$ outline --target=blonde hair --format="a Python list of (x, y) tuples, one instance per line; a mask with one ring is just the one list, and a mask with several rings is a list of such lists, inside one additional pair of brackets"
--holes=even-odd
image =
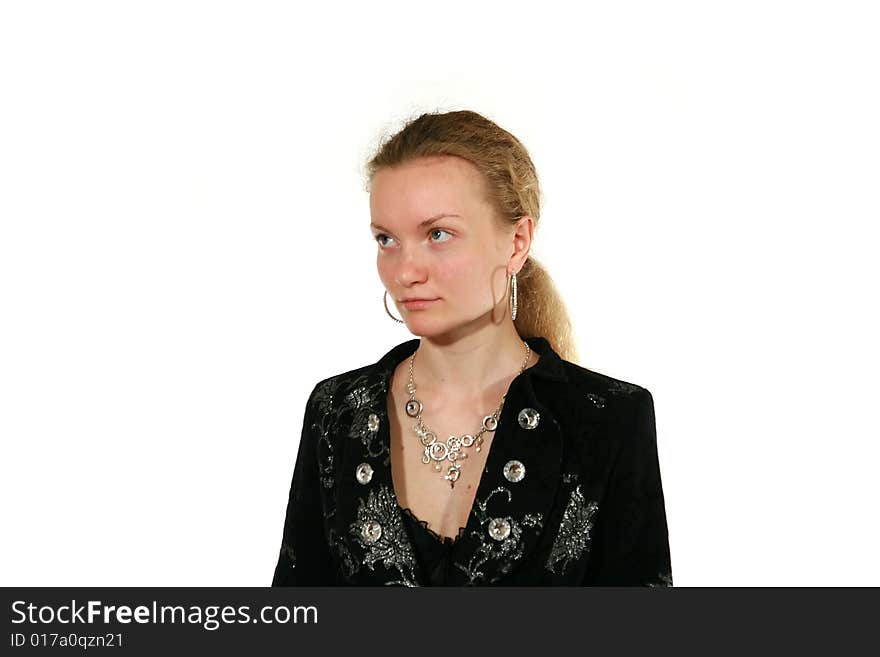
[[(513, 227), (523, 215), (533, 217), (536, 231), (540, 220), (540, 189), (536, 169), (525, 147), (516, 137), (479, 113), (467, 109), (442, 113), (425, 113), (405, 123), (402, 128), (383, 142), (366, 165), (366, 189), (370, 189), (375, 174), (384, 167), (391, 167), (421, 157), (449, 155), (463, 158), (471, 162), (481, 172), (489, 202), (494, 206), (500, 220)], [(546, 338), (554, 350), (565, 360), (577, 362), (578, 356), (567, 308), (546, 268), (530, 254), (517, 276), (518, 313), (514, 325), (521, 338), (540, 336)]]

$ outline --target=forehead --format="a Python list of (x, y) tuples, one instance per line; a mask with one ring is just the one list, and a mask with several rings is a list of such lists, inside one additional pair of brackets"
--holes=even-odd
[(370, 192), (370, 210), (374, 221), (378, 223), (421, 219), (441, 213), (451, 213), (466, 217), (485, 211), (490, 207), (485, 198), (484, 184), (479, 170), (468, 160), (454, 156), (419, 158), (394, 167), (383, 168), (374, 175)]

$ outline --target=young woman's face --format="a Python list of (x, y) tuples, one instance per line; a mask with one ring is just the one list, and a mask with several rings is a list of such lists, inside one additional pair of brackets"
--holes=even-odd
[[(377, 242), (377, 268), (382, 282), (402, 318), (412, 333), (421, 336), (446, 332), (483, 317), (495, 307), (507, 303), (507, 266), (514, 251), (513, 230), (508, 236), (499, 228), (491, 206), (483, 195), (479, 171), (467, 160), (452, 155), (419, 159), (393, 168), (381, 169), (373, 178), (370, 201), (371, 231)], [(420, 305), (403, 303), (406, 298), (433, 299), (430, 303)], [(503, 316), (500, 307), (495, 314), (496, 321)]]

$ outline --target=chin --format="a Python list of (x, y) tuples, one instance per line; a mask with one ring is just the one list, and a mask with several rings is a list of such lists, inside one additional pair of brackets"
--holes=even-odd
[(406, 320), (407, 327), (415, 336), (426, 337), (441, 335), (449, 331), (451, 327), (447, 323), (434, 321), (424, 317), (412, 317)]
[(427, 318), (420, 318), (406, 323), (409, 330), (414, 336), (432, 340), (438, 343), (446, 343), (453, 342), (469, 332), (469, 325), (465, 322), (454, 323), (449, 321), (428, 321)]
[(444, 331), (440, 328), (431, 325), (431, 323), (421, 320), (407, 321), (407, 327), (413, 335), (426, 337), (443, 333)]

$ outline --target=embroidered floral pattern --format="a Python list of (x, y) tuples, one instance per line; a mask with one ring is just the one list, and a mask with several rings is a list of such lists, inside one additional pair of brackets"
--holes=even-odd
[(340, 434), (339, 427), (348, 426), (347, 436), (360, 440), (368, 457), (380, 457), (385, 453), (385, 464), (390, 463), (390, 451), (376, 438), (380, 424), (374, 421), (384, 414), (384, 387), (381, 377), (378, 381), (364, 374), (351, 381), (341, 375), (325, 380), (318, 384), (312, 397), (312, 430), (316, 433), (319, 470), (322, 486), (327, 489), (333, 488), (336, 475), (334, 447), (330, 438)]
[(487, 583), (494, 583), (510, 571), (517, 560), (522, 558), (524, 545), (523, 535), (526, 528), (542, 527), (542, 514), (527, 514), (519, 521), (508, 516), (504, 518), (510, 526), (509, 534), (500, 542), (489, 535), (488, 526), (494, 519), (487, 514), (486, 507), (491, 498), (498, 493), (506, 493), (509, 503), (512, 496), (510, 490), (504, 487), (495, 487), (483, 501), (477, 500), (474, 510), (480, 521), (481, 530), (471, 533), (480, 543), (466, 566), (456, 562), (455, 566), (466, 574), (468, 578), (467, 584), (472, 585), (487, 578), (481, 568), (489, 561), (497, 562), (497, 574), (489, 579)]
[(351, 414), (348, 437), (359, 441), (363, 445), (365, 458), (375, 458), (384, 457), (383, 462), (386, 466), (390, 464), (390, 450), (384, 442), (378, 439), (381, 422), (386, 421), (385, 404), (387, 388), (383, 377), (368, 377), (364, 375), (351, 382), (350, 392), (345, 395), (345, 407)]
[(331, 440), (339, 414), (334, 412), (334, 396), (338, 395), (338, 390), (340, 383), (340, 377), (333, 377), (318, 384), (311, 399), (311, 414), (312, 420), (311, 429), (316, 435), (316, 449), (321, 485), (328, 490), (333, 487), (335, 480), (334, 448)]
[(318, 414), (323, 415), (328, 413), (332, 410), (334, 401), (334, 396), (340, 384), (341, 377), (332, 377), (321, 382), (317, 385), (312, 398), (313, 410)]
[(329, 489), (333, 487), (335, 479), (335, 468), (334, 461), (333, 446), (328, 436), (324, 435), (319, 435), (316, 447), (320, 479), (323, 487)]
[(584, 552), (588, 551), (591, 539), (590, 532), (593, 526), (594, 517), (599, 505), (594, 501), (587, 502), (584, 497), (579, 484), (572, 492), (546, 565), (547, 569), (554, 573), (564, 573), (571, 562), (577, 560)]
[[(400, 574), (401, 579), (387, 582), (386, 585), (418, 586), (415, 575), (416, 559), (400, 514), (398, 505), (392, 490), (383, 484), (378, 490), (370, 490), (367, 500), (361, 498), (356, 521), (350, 524), (350, 532), (365, 552), (363, 563), (373, 571), (375, 562), (380, 561), (385, 568), (395, 568)], [(367, 541), (364, 535), (364, 526), (375, 527), (376, 522), (382, 530), (377, 537)]]
[(343, 538), (337, 535), (335, 528), (331, 527), (328, 532), (328, 544), (338, 560), (341, 566), (341, 572), (346, 579), (350, 579), (358, 572), (360, 565), (357, 560), (351, 552)]
[(370, 389), (364, 385), (359, 385), (361, 386), (351, 389), (345, 396), (345, 401), (352, 410), (357, 410), (372, 403), (373, 399)]

